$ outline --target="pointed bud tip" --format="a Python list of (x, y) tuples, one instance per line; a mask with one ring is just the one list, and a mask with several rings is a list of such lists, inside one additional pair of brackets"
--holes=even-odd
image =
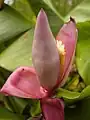
[(46, 23), (46, 22), (48, 19), (46, 14), (44, 10), (43, 9), (42, 7), (37, 17), (37, 23), (38, 23), (42, 25), (45, 23)]
[(42, 7), (40, 11), (43, 12), (44, 12), (44, 9)]
[(40, 17), (41, 17), (45, 15), (45, 12), (43, 8), (42, 7), (38, 15)]
[(76, 23), (75, 19), (70, 16), (70, 21), (71, 21), (76, 24)]

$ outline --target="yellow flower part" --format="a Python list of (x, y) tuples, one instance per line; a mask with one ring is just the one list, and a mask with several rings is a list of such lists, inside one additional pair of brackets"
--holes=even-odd
[(65, 56), (66, 52), (65, 51), (65, 47), (61, 40), (56, 40), (56, 42), (59, 54), (60, 58), (60, 64), (63, 65), (64, 65), (65, 60)]

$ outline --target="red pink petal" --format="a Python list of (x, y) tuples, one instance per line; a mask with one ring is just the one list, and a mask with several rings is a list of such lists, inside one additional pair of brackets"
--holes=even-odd
[(64, 120), (64, 105), (62, 100), (55, 98), (54, 99), (50, 99), (42, 100), (41, 103), (42, 110), (45, 120)]
[(42, 98), (46, 96), (47, 92), (46, 90), (41, 87), (37, 76), (34, 68), (28, 67), (21, 67), (17, 69), (10, 75), (10, 76), (2, 88), (0, 92), (5, 94), (8, 95), (20, 97), (25, 98)]
[(61, 68), (63, 68), (61, 73), (60, 76), (60, 81), (63, 81), (59, 84), (61, 84), (61, 87), (65, 82), (67, 77), (71, 69), (72, 64), (74, 55), (75, 55), (75, 51), (77, 40), (77, 32), (76, 25), (74, 19), (70, 18), (70, 21), (68, 23), (64, 24), (64, 25), (59, 32), (56, 38), (56, 40), (61, 41), (62, 41), (63, 45), (64, 43), (65, 51), (65, 60), (63, 65), (60, 64)]

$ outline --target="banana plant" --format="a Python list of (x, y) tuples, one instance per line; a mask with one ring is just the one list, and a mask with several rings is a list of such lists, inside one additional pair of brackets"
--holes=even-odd
[[(89, 35), (90, 27), (90, 0), (30, 0), (17, 0), (10, 2), (13, 0), (0, 0), (0, 88), (4, 88), (10, 90), (6, 94), (9, 96), (5, 96), (2, 94), (0, 94), (0, 119), (20, 119), (18, 118), (25, 119), (46, 119), (50, 118), (50, 111), (55, 109), (54, 114), (57, 110), (57, 106), (59, 106), (58, 111), (62, 113), (66, 120), (81, 120), (90, 119), (89, 110), (90, 112), (90, 98), (89, 100), (90, 92), (90, 77), (89, 73), (90, 65), (90, 53), (89, 55), (90, 47), (90, 33)], [(18, 78), (17, 84), (12, 84), (3, 86), (3, 84), (10, 83), (6, 81), (12, 79), (7, 75), (14, 76), (14, 73), (17, 74), (19, 69), (21, 74), (21, 70), (24, 68), (26, 71), (30, 70), (30, 76), (33, 74), (37, 76), (38, 82), (40, 87), (35, 92), (35, 86), (30, 77), (30, 83)], [(38, 18), (37, 16), (41, 8), (43, 8), (47, 14), (51, 30), (46, 31), (52, 31), (54, 37), (50, 37), (51, 33), (49, 34), (44, 31), (44, 23), (39, 36), (39, 30), (35, 30), (40, 28), (36, 26), (34, 31), (35, 22), (37, 26), (38, 26)], [(71, 37), (73, 27), (70, 28), (71, 23), (77, 27), (79, 32), (78, 33), (78, 40), (77, 45), (72, 41), (69, 42), (70, 39), (68, 35), (64, 34), (65, 33), (72, 31), (70, 35)], [(22, 92), (23, 90), (24, 96), (19, 96), (22, 94), (13, 94), (9, 88), (10, 86), (16, 88)], [(55, 45), (57, 49), (59, 57), (59, 62), (54, 63), (53, 59), (56, 58), (55, 55), (57, 56), (57, 53), (55, 53)], [(49, 49), (45, 49), (43, 46), (45, 40), (45, 47), (46, 45), (46, 37), (50, 38), (48, 43)], [(23, 85), (24, 83), (30, 85), (34, 86), (34, 88), (28, 87), (27, 88)], [(56, 44), (52, 47), (51, 38)], [(52, 70), (48, 69), (50, 63)], [(8, 75), (6, 73), (7, 70), (10, 71)], [(66, 22), (70, 17), (70, 21), (66, 23)], [(26, 79), (29, 77), (25, 77), (27, 72), (26, 72), (24, 77)], [(28, 99), (25, 97), (27, 92)], [(49, 51), (47, 55), (45, 51)], [(10, 5), (3, 4), (4, 2)], [(4, 117), (4, 112), (7, 113)], [(18, 84), (21, 83), (22, 87)], [(77, 37), (77, 31), (75, 36)], [(34, 32), (34, 38), (32, 37)], [(53, 56), (51, 55), (53, 50)], [(4, 68), (4, 72), (1, 68)], [(69, 27), (64, 27), (68, 25)], [(60, 32), (57, 34), (58, 30)], [(55, 81), (56, 77), (58, 79)], [(46, 55), (49, 57), (45, 57)], [(32, 91), (32, 95), (30, 91)], [(19, 86), (20, 88), (16, 87)], [(20, 114), (20, 116), (17, 115)]]

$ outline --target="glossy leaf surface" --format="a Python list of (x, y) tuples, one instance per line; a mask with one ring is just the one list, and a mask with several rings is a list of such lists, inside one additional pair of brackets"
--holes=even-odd
[(90, 65), (90, 51), (89, 53), (90, 49), (90, 32), (89, 34), (90, 26), (90, 22), (88, 21), (89, 22), (80, 23), (78, 24), (79, 32), (79, 38), (77, 46), (76, 55), (76, 62), (78, 70), (86, 85), (90, 85), (90, 71), (89, 73)]

